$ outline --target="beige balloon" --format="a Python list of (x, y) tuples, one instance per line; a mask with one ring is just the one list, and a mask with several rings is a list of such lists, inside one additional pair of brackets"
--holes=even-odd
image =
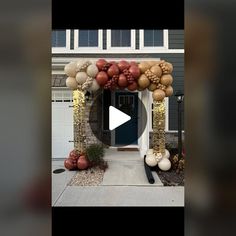
[(71, 89), (73, 90), (77, 89), (78, 85), (78, 84), (75, 78), (73, 77), (68, 77), (66, 80), (66, 86)]
[(87, 75), (94, 78), (97, 74), (99, 71), (96, 65), (94, 64), (90, 65), (87, 67)]
[(154, 91), (157, 87), (157, 84), (151, 83), (148, 88), (150, 91)]
[(77, 63), (75, 62), (71, 62), (65, 66), (64, 71), (67, 76), (71, 77), (75, 77), (76, 75), (76, 69)]
[(167, 97), (168, 97), (172, 96), (173, 92), (173, 87), (172, 86), (168, 86), (165, 90), (165, 93)]
[(158, 166), (161, 170), (166, 171), (170, 169), (171, 168), (171, 164), (170, 160), (166, 158), (163, 158), (159, 161)]
[(100, 87), (96, 80), (97, 79), (94, 79), (90, 87), (89, 86), (89, 91), (93, 92), (97, 91)]
[(78, 72), (76, 75), (76, 81), (79, 82), (77, 83), (81, 85), (86, 81), (87, 77), (87, 74), (84, 72)]
[(145, 74), (142, 74), (138, 79), (138, 83), (139, 87), (143, 88), (147, 88), (150, 84), (150, 81)]
[(151, 67), (157, 64), (157, 61), (149, 61), (147, 62), (150, 67)]
[(157, 159), (156, 159), (154, 154), (148, 154), (147, 156), (146, 154), (146, 158), (145, 161), (148, 166), (153, 167), (157, 165), (158, 163)]
[(154, 100), (157, 101), (162, 101), (165, 97), (165, 92), (164, 91), (160, 89), (156, 89), (156, 91), (155, 89), (152, 95)]
[(146, 73), (144, 72), (150, 68), (150, 65), (146, 62), (142, 62), (138, 64), (139, 70), (140, 68), (141, 73)]
[(165, 74), (161, 76), (160, 81), (161, 84), (167, 86), (171, 85), (173, 81), (173, 77), (169, 74)]
[(162, 70), (159, 65), (155, 65), (151, 67), (150, 70), (150, 71), (156, 75), (156, 76), (160, 78), (162, 75)]

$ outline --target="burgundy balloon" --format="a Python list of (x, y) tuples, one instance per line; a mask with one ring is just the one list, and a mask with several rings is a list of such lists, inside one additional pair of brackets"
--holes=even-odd
[(89, 162), (85, 156), (80, 156), (80, 157), (77, 162), (77, 165), (78, 169), (83, 170), (88, 168), (89, 166)]
[(122, 87), (127, 87), (128, 83), (126, 76), (124, 74), (120, 74), (118, 81), (118, 85)]
[(119, 68), (122, 73), (123, 71), (123, 70), (127, 69), (131, 66), (130, 65), (127, 61), (123, 60), (119, 62), (118, 65)]
[(99, 70), (102, 70), (103, 66), (108, 62), (104, 59), (100, 59), (96, 62), (96, 66), (97, 66)]
[(134, 65), (132, 65), (131, 67), (130, 65), (129, 71), (133, 76), (135, 79), (139, 78), (140, 74), (141, 74), (140, 71), (139, 67)]
[(118, 75), (119, 73), (119, 69), (117, 65), (115, 64), (114, 64), (110, 66), (107, 72), (108, 76), (111, 77), (115, 75)]
[(75, 166), (72, 160), (72, 159), (69, 158), (64, 161), (64, 165), (66, 169), (71, 170), (75, 169), (77, 166)]
[(96, 79), (98, 84), (102, 86), (103, 86), (107, 83), (108, 79), (108, 76), (106, 72), (102, 71), (101, 71), (97, 74)]
[(77, 154), (76, 150), (72, 150), (69, 154), (69, 158), (70, 158), (77, 161), (79, 157), (79, 154)]
[(130, 66), (138, 66), (138, 63), (134, 62), (136, 61), (131, 61), (130, 64)]
[(128, 88), (130, 91), (134, 91), (137, 90), (138, 86), (138, 84), (134, 81), (133, 83), (128, 86)]

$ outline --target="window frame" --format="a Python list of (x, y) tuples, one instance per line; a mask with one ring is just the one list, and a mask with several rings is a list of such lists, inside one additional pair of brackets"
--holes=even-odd
[[(90, 52), (94, 53), (103, 51), (103, 30), (99, 29), (98, 30), (98, 46), (96, 47), (89, 47), (91, 46), (85, 47), (80, 47), (79, 44), (79, 31), (81, 30), (77, 29), (75, 30), (74, 31), (74, 47), (73, 51), (78, 52), (90, 53)], [(86, 29), (89, 30), (91, 29)]]
[[(65, 32), (66, 30), (66, 43), (65, 47), (52, 47), (52, 53), (65, 53), (69, 51), (70, 49), (70, 38), (71, 30), (67, 30), (66, 28)], [(57, 31), (59, 30), (55, 30), (53, 31)]]
[(169, 49), (168, 36), (168, 30), (163, 30), (163, 46), (152, 46), (154, 47), (146, 46), (144, 44), (144, 29), (140, 29), (139, 32), (139, 50), (141, 51), (150, 52), (154, 52), (156, 50), (161, 51), (165, 51)]
[(111, 44), (111, 29), (107, 29), (107, 51), (109, 51), (109, 53), (113, 53), (126, 52), (136, 52), (135, 47), (135, 42), (136, 38), (135, 31), (134, 29), (130, 29), (131, 31), (131, 37), (130, 41), (131, 43), (130, 47), (112, 47)]

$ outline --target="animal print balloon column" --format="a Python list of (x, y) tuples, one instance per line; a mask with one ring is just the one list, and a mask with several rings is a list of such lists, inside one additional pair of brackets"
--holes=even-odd
[(165, 171), (170, 169), (171, 165), (170, 161), (168, 159), (170, 155), (167, 149), (165, 149), (165, 109), (164, 98), (173, 95), (173, 89), (171, 85), (173, 81), (171, 74), (173, 70), (172, 64), (163, 60), (159, 61), (145, 61), (138, 63), (134, 61), (130, 62), (123, 60), (118, 62), (112, 61), (109, 62), (104, 59), (100, 59), (93, 63), (91, 61), (81, 60), (71, 62), (65, 66), (65, 72), (68, 77), (66, 81), (67, 87), (73, 90), (74, 118), (74, 141), (75, 151), (80, 155), (86, 155), (85, 150), (86, 143), (85, 126), (85, 119), (84, 115), (85, 109), (85, 91), (94, 92), (100, 88), (112, 90), (116, 89), (133, 91), (137, 90), (140, 91), (147, 89), (152, 92), (154, 109), (153, 107), (153, 149), (147, 150), (146, 161), (147, 165), (152, 166), (158, 165), (159, 168)]

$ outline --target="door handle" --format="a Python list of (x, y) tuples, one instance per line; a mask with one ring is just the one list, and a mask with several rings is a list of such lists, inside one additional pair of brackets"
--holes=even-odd
[(69, 140), (68, 142), (75, 142), (73, 140)]

